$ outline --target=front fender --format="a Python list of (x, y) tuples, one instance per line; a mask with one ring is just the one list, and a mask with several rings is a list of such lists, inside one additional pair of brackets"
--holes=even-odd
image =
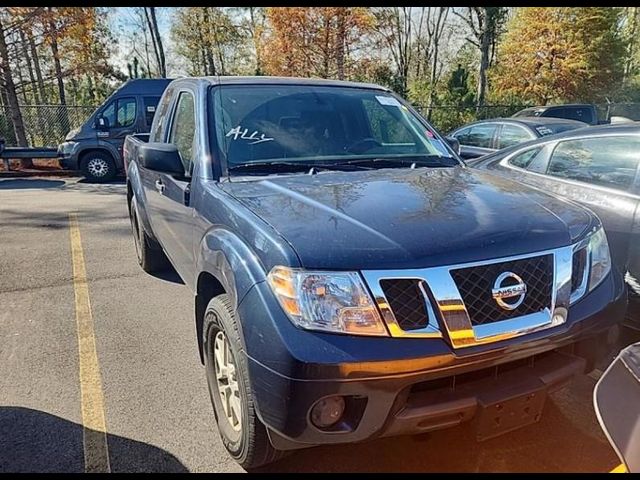
[(117, 169), (119, 170), (123, 168), (123, 164), (121, 152), (112, 144), (103, 140), (98, 140), (96, 143), (92, 142), (83, 145), (80, 141), (80, 147), (75, 154), (76, 158), (78, 162), (78, 167), (80, 167), (79, 161), (86, 152), (92, 150), (105, 151), (111, 155), (114, 160)]
[[(203, 272), (207, 272), (213, 276), (220, 282), (232, 301), (232, 305), (236, 308), (239, 303), (252, 286), (259, 282), (266, 280), (266, 274), (265, 269), (257, 255), (250, 249), (242, 239), (227, 229), (214, 227), (206, 232), (200, 243), (196, 263), (196, 271), (198, 276)], [(197, 285), (197, 277), (193, 285)]]

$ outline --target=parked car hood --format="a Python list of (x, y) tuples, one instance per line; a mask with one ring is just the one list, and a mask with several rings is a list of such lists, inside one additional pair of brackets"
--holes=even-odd
[(352, 172), (325, 172), (314, 175), (276, 175), (248, 181), (234, 181), (221, 184), (223, 188), (271, 226), (292, 245), (305, 268), (330, 269), (363, 269), (418, 268), (481, 260), (534, 252), (568, 245), (575, 241), (599, 221), (587, 210), (514, 181), (465, 167), (450, 168), (386, 169)]

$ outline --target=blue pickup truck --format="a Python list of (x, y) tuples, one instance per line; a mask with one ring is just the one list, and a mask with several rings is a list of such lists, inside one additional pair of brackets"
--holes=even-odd
[(263, 77), (213, 77), (175, 79), (164, 92), (148, 136), (128, 136), (124, 148), (127, 177), (127, 197), (138, 262), (147, 273), (172, 266), (193, 292), (195, 333), (221, 438), (232, 457), (247, 469), (274, 461), (285, 452), (314, 445), (349, 443), (385, 436), (420, 433), (472, 421), (479, 441), (539, 421), (548, 393), (591, 369), (612, 347), (627, 304), (623, 276), (611, 264), (607, 238), (597, 217), (586, 208), (508, 179), (467, 168), (444, 138), (403, 99), (377, 85), (310, 79)]

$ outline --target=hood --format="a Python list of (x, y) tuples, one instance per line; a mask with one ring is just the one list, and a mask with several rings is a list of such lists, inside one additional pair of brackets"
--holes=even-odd
[(314, 175), (271, 176), (262, 180), (240, 181), (224, 183), (221, 187), (269, 224), (293, 246), (305, 268), (330, 269), (355, 269), (420, 268), (481, 260), (534, 252), (568, 245), (586, 233), (598, 220), (587, 210), (505, 178), (463, 167), (449, 168), (387, 169), (353, 172), (325, 172)]
[(65, 137), (65, 141), (67, 141), (74, 140), (79, 134), (81, 130), (79, 127), (77, 128), (75, 128), (69, 131)]

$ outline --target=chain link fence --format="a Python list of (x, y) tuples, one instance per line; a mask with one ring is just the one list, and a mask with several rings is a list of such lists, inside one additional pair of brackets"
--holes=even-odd
[[(62, 142), (69, 131), (80, 126), (93, 112), (97, 108), (94, 106), (60, 105), (24, 105), (20, 107), (29, 147), (55, 147)], [(13, 146), (17, 145), (9, 108), (3, 105), (0, 109), (0, 138), (4, 138), (7, 146)]]
[[(79, 127), (93, 112), (97, 107), (93, 106), (57, 105), (22, 105), (21, 110), (28, 141), (30, 147), (54, 147), (63, 141), (69, 130)], [(477, 108), (473, 106), (441, 105), (431, 107), (415, 104), (414, 107), (424, 115), (437, 128), (445, 135), (458, 127), (476, 120), (511, 116), (518, 111), (533, 105), (488, 105)], [(640, 103), (597, 104), (600, 120), (605, 120), (614, 115), (626, 117), (640, 122)], [(4, 138), (8, 147), (17, 145), (8, 106), (0, 106), (0, 138)]]
[[(446, 134), (459, 127), (472, 121), (495, 118), (508, 117), (521, 110), (535, 105), (524, 105), (488, 105), (477, 108), (473, 106), (435, 106), (431, 108), (421, 105), (413, 105), (416, 109), (436, 127), (441, 133)], [(640, 103), (623, 103), (595, 104), (599, 120), (604, 122), (615, 116), (624, 117), (634, 121), (640, 121)]]

